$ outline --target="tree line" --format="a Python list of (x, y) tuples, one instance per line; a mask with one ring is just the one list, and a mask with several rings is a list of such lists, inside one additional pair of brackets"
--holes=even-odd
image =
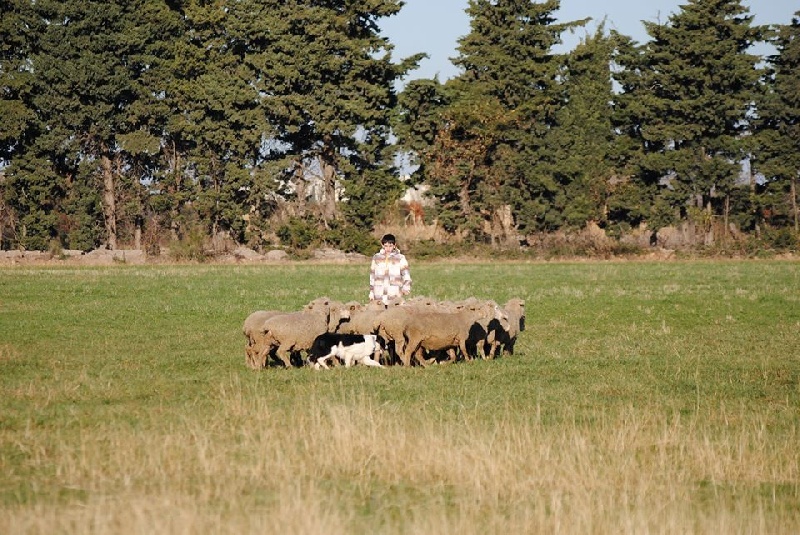
[[(401, 0), (302, 0), (8, 0), (0, 4), (0, 244), (5, 249), (157, 247), (170, 242), (222, 238), (256, 248), (276, 245), (301, 246), (317, 239), (350, 251), (363, 247), (376, 225), (387, 223), (407, 185), (426, 184), (431, 204), (426, 213), (448, 236), (477, 243), (515, 245), (533, 234), (579, 229), (592, 222), (612, 235), (689, 223), (708, 232), (783, 233), (798, 241), (797, 179), (800, 172), (800, 12), (785, 25), (757, 26), (740, 0), (690, 0), (664, 23), (644, 22), (650, 40), (643, 44), (601, 25), (569, 52), (556, 53), (565, 32), (580, 30), (590, 20), (558, 21), (559, 1), (470, 0), (470, 32), (459, 40), (455, 61), (460, 73), (450, 80), (418, 79), (399, 87), (426, 54), (395, 59), (391, 42), (381, 34), (380, 22), (403, 9)], [(770, 43), (776, 53), (763, 57), (749, 51), (758, 43)], [(398, 181), (405, 160), (415, 169), (410, 182)]]

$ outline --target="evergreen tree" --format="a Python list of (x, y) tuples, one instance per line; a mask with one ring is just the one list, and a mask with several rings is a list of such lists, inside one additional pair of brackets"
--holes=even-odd
[(223, 233), (243, 241), (245, 225), (242, 216), (249, 212), (247, 190), (258, 170), (263, 140), (270, 132), (255, 84), (258, 75), (254, 68), (252, 56), (263, 53), (263, 35), (269, 32), (272, 19), (264, 2), (253, 1), (231, 2), (211, 2), (187, 0), (181, 7), (186, 26), (173, 48), (175, 60), (165, 87), (165, 100), (170, 109), (165, 145), (166, 169), (159, 177), (160, 204), (168, 209), (165, 223), (170, 225), (174, 239), (196, 234), (216, 236)]
[(53, 202), (63, 189), (63, 181), (49, 174), (37, 173), (37, 169), (47, 169), (47, 162), (36, 157), (33, 150), (38, 132), (42, 127), (32, 106), (31, 96), (34, 92), (35, 75), (29, 61), (38, 50), (39, 37), (44, 30), (44, 21), (37, 17), (30, 0), (10, 0), (0, 3), (0, 118), (0, 195), (0, 239), (2, 245), (35, 249), (47, 249), (50, 238), (56, 236), (57, 216)]
[(739, 0), (689, 0), (665, 25), (645, 21), (647, 32), (654, 39), (640, 48), (629, 46), (616, 57), (625, 70), (619, 78), (625, 94), (619, 98), (619, 113), (628, 120), (628, 131), (641, 145), (641, 158), (636, 161), (637, 179), (645, 185), (640, 191), (658, 192), (651, 205), (648, 221), (654, 226), (666, 224), (671, 218), (688, 218), (708, 224), (715, 215), (728, 216), (729, 196), (736, 186), (740, 173), (740, 162), (748, 152), (744, 136), (749, 127), (749, 114), (758, 89), (759, 72), (756, 66), (759, 58), (746, 52), (760, 38), (762, 29), (751, 25), (753, 18)]
[(663, 173), (660, 169), (650, 169), (644, 154), (665, 150), (666, 143), (651, 139), (645, 139), (642, 135), (643, 126), (655, 120), (648, 106), (648, 99), (651, 95), (645, 79), (650, 74), (646, 63), (645, 46), (639, 45), (628, 36), (612, 31), (611, 36), (614, 46), (612, 61), (617, 67), (611, 75), (620, 86), (620, 90), (613, 100), (612, 123), (616, 133), (615, 156), (620, 172), (611, 188), (607, 216), (609, 224), (624, 231), (644, 223), (655, 229), (671, 224), (675, 217), (668, 201), (669, 190), (662, 186), (661, 178)]
[(440, 217), (456, 229), (469, 232), (479, 238), (486, 236), (493, 242), (516, 239), (517, 234), (557, 225), (554, 200), (558, 190), (553, 177), (541, 174), (537, 163), (546, 159), (547, 137), (556, 121), (556, 114), (565, 101), (559, 81), (565, 59), (550, 50), (559, 43), (562, 31), (581, 25), (586, 21), (557, 24), (553, 14), (561, 4), (556, 0), (539, 3), (528, 0), (471, 0), (467, 10), (471, 18), (471, 32), (459, 41), (459, 55), (454, 61), (464, 72), (447, 84), (454, 97), (443, 112), (435, 147), (429, 156), (427, 180), (444, 203)]
[(0, 125), (0, 161), (7, 162), (16, 154), (20, 153), (29, 142), (35, 127), (35, 113), (29, 107), (25, 96), (31, 92), (34, 75), (28, 62), (38, 48), (38, 37), (44, 29), (44, 21), (37, 18), (30, 0), (8, 0), (0, 4), (0, 115), (3, 119)]
[(368, 226), (380, 212), (395, 199), (400, 187), (393, 173), (393, 155), (388, 146), (392, 116), (397, 102), (394, 83), (418, 64), (421, 54), (402, 60), (398, 65), (392, 62), (390, 42), (380, 36), (378, 23), (381, 18), (397, 13), (403, 4), (390, 0), (374, 0), (366, 3), (337, 0), (310, 2), (298, 0), (284, 1), (271, 0), (263, 3), (270, 14), (270, 28), (263, 36), (263, 53), (253, 59), (258, 68), (256, 83), (267, 119), (274, 129), (269, 140), (268, 158), (279, 179), (290, 184), (295, 193), (301, 213), (305, 211), (306, 187), (309, 179), (316, 177), (323, 186), (316, 212), (321, 221), (329, 223), (341, 216), (337, 200), (337, 184), (343, 186), (351, 221)]
[[(154, 15), (152, 5), (164, 6), (157, 0), (131, 2), (96, 2), (39, 0), (25, 4), (25, 11), (32, 32), (36, 31), (35, 46), (26, 50), (25, 66), (31, 80), (22, 98), (27, 114), (27, 130), (14, 142), (15, 154), (7, 171), (9, 181), (6, 196), (17, 211), (21, 221), (38, 221), (34, 247), (43, 248), (43, 242), (56, 237), (66, 246), (89, 249), (103, 243), (112, 248), (117, 247), (118, 223), (126, 218), (120, 200), (124, 197), (140, 197), (142, 186), (138, 178), (129, 175), (138, 154), (147, 151), (152, 155), (158, 152), (158, 131), (151, 132), (150, 109), (156, 100), (156, 93), (142, 80), (142, 73), (152, 68), (154, 55), (147, 54), (145, 41), (138, 38), (147, 15), (162, 25), (164, 11)], [(149, 26), (148, 42), (165, 37), (159, 26)], [(40, 192), (34, 202), (29, 193), (34, 190)], [(33, 234), (28, 233), (26, 240), (34, 240)]]
[(567, 57), (563, 86), (567, 102), (556, 114), (556, 122), (547, 139), (549, 157), (546, 161), (548, 170), (543, 173), (554, 176), (560, 190), (556, 197), (554, 206), (563, 218), (561, 224), (572, 228), (581, 227), (591, 220), (605, 226), (610, 183), (616, 176), (613, 158), (615, 138), (611, 118), (611, 104), (613, 97), (610, 64), (613, 46), (611, 39), (605, 36), (602, 24), (593, 36), (587, 36)]
[(790, 224), (796, 232), (800, 231), (800, 215), (798, 211), (798, 196), (797, 185), (800, 173), (800, 81), (800, 10), (793, 18), (790, 24), (778, 26), (773, 42), (778, 53), (769, 58), (771, 68), (768, 80), (768, 90), (758, 106), (759, 126), (759, 151), (754, 167), (765, 175), (767, 182), (762, 198), (762, 205), (770, 215), (770, 224)]

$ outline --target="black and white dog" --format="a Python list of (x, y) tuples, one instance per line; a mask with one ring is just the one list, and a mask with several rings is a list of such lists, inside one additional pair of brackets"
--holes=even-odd
[(358, 362), (369, 366), (384, 367), (378, 362), (382, 349), (375, 335), (325, 333), (316, 338), (309, 353), (308, 362), (317, 369), (328, 368), (327, 361), (331, 358), (336, 357), (342, 360), (347, 368)]

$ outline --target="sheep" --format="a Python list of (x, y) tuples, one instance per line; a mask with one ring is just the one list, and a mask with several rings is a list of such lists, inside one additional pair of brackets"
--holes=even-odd
[(382, 303), (372, 302), (366, 305), (362, 305), (356, 301), (352, 301), (344, 304), (350, 314), (348, 320), (339, 324), (337, 332), (347, 334), (374, 334), (374, 320), (377, 314), (387, 309)]
[(480, 323), (488, 318), (497, 319), (504, 328), (508, 328), (507, 315), (497, 306), (488, 302), (483, 305), (464, 309), (458, 312), (426, 312), (408, 315), (403, 333), (405, 342), (402, 357), (403, 364), (410, 366), (414, 357), (420, 365), (426, 366), (436, 360), (426, 360), (422, 354), (423, 350), (432, 351), (446, 351), (449, 357), (448, 362), (454, 362), (457, 358), (456, 349), (460, 350), (464, 358), (471, 358), (466, 345), (471, 340), (475, 340), (477, 331), (477, 339), (482, 340), (487, 336)]
[(338, 302), (334, 302), (328, 297), (321, 297), (314, 299), (308, 303), (302, 309), (306, 311), (321, 310), (327, 310), (333, 305), (339, 304)]
[(260, 328), (267, 319), (285, 312), (274, 310), (259, 310), (250, 314), (244, 321), (242, 331), (247, 340), (245, 349), (246, 355), (246, 365), (251, 368), (256, 369), (259, 367), (259, 354), (268, 347), (263, 333)]
[[(518, 333), (525, 328), (524, 300), (514, 298), (501, 307), (491, 300), (479, 300), (473, 297), (456, 302), (436, 301), (425, 296), (393, 301), (388, 307), (379, 302), (363, 305), (356, 301), (342, 303), (322, 296), (309, 302), (300, 311), (291, 313), (261, 310), (252, 313), (245, 321), (242, 330), (247, 340), (246, 351), (246, 364), (252, 368), (264, 367), (271, 358), (287, 367), (302, 365), (301, 352), (306, 351), (311, 362), (314, 339), (326, 333), (342, 337), (355, 336), (369, 337), (377, 335), (375, 361), (383, 364), (397, 362), (410, 366), (415, 361), (424, 366), (444, 359), (448, 362), (480, 356), (485, 359), (512, 353)], [(335, 357), (346, 359), (345, 351), (355, 344), (349, 337), (340, 356), (337, 346), (322, 356), (323, 365), (327, 367), (328, 361), (339, 362)], [(388, 351), (388, 358), (383, 357), (385, 347)]]
[(404, 362), (400, 357), (404, 354), (405, 344), (405, 340), (403, 333), (406, 324), (411, 316), (423, 310), (422, 307), (405, 304), (390, 307), (383, 311), (376, 314), (373, 321), (373, 332), (379, 336), (387, 348), (388, 352), (387, 360), (390, 364), (397, 360)]
[[(507, 316), (494, 300), (479, 300), (473, 296), (463, 300), (452, 303), (440, 303), (439, 307), (449, 311), (459, 312), (464, 311), (483, 311), (478, 317), (477, 321), (472, 325), (467, 345), (467, 354), (463, 357), (469, 360), (474, 356), (479, 356), (484, 359), (492, 358), (499, 343), (497, 339), (497, 333), (502, 330), (501, 321), (506, 321), (503, 317)], [(499, 311), (499, 316), (495, 317), (495, 311)]]
[(409, 318), (419, 313), (432, 312), (455, 312), (459, 310), (455, 303), (447, 302), (438, 302), (428, 297), (417, 296), (393, 308), (388, 308), (385, 312), (375, 316), (374, 331), (382, 339), (389, 350), (389, 362), (398, 361), (405, 364), (404, 355), (406, 342), (404, 331)]
[(262, 353), (264, 362), (271, 350), (275, 348), (275, 356), (282, 361), (286, 367), (292, 367), (291, 356), (297, 355), (302, 351), (308, 352), (311, 348), (316, 337), (322, 334), (335, 331), (341, 321), (348, 317), (348, 311), (340, 305), (327, 305), (319, 304), (312, 310), (305, 309), (301, 311), (275, 316), (265, 321), (261, 328), (266, 342), (269, 346), (266, 352)]
[(505, 355), (513, 355), (516, 340), (519, 333), (525, 330), (525, 301), (519, 298), (512, 298), (505, 304), (503, 308), (508, 316), (510, 327), (504, 331), (498, 331), (498, 342), (502, 346), (502, 350)]

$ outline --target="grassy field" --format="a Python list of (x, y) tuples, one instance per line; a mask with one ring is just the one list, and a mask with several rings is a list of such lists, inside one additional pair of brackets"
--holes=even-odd
[(798, 533), (800, 522), (800, 263), (787, 261), (663, 262), (659, 263), (413, 264), (414, 293), (442, 299), (524, 297), (528, 321), (513, 357), (427, 368), (273, 369), (254, 371), (245, 368), (241, 323), (251, 311), (262, 308), (296, 309), (316, 297), (366, 300), (367, 265), (54, 267), (0, 269), (0, 533), (230, 534), (251, 533), (460, 533)]

